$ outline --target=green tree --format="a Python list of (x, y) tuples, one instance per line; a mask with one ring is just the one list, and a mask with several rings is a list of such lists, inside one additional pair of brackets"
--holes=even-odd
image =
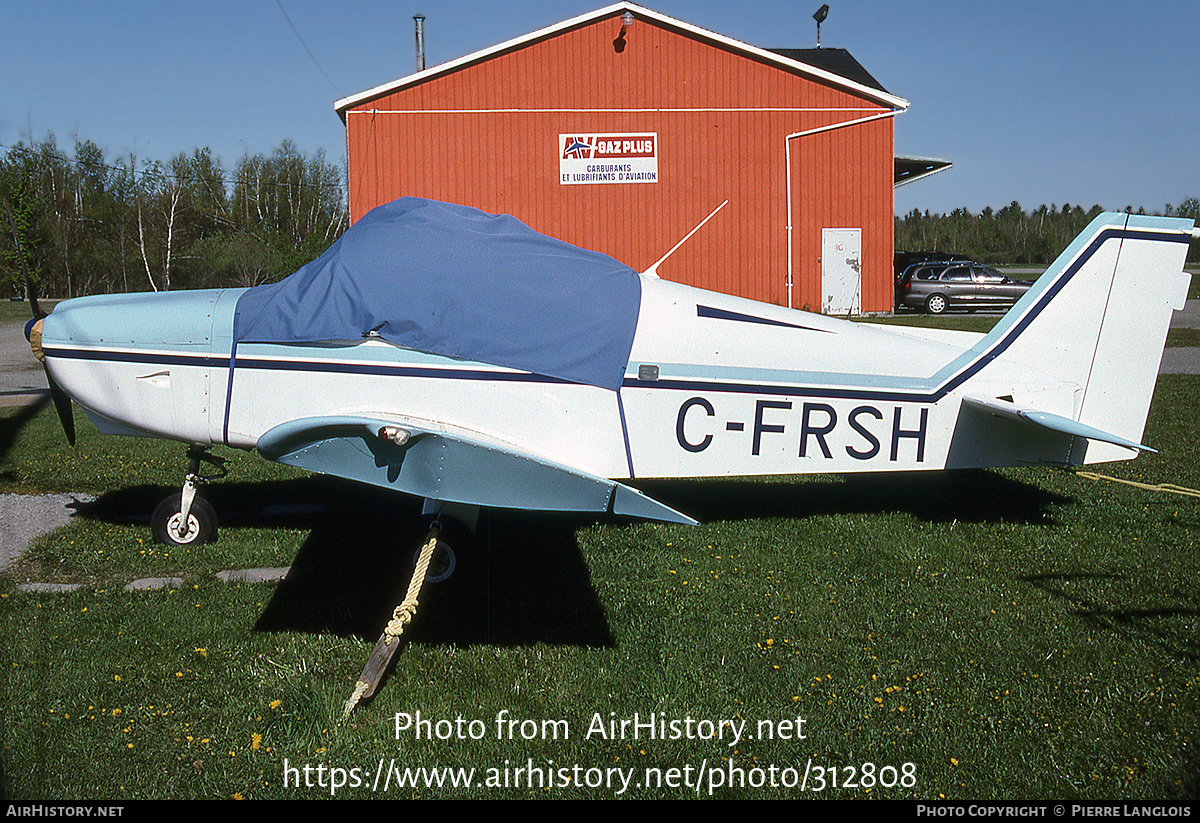
[(344, 170), (327, 163), (322, 150), (307, 158), (289, 141), (284, 141), (269, 157), (247, 155), (235, 166), (232, 201), (232, 211), (237, 227), (270, 246), (275, 252), (273, 279), (290, 273), (320, 254), (343, 232), (348, 221), (344, 184)]

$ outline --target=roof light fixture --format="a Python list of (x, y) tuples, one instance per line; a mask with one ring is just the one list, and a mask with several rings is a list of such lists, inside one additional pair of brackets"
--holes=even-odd
[(821, 24), (827, 17), (829, 10), (829, 4), (824, 4), (812, 15), (817, 24), (817, 48), (820, 48), (820, 28)]

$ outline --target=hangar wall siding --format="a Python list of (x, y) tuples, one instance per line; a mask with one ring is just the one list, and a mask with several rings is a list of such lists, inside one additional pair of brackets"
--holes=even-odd
[[(889, 311), (892, 307), (892, 119), (887, 105), (670, 27), (640, 20), (627, 31), (622, 52), (613, 43), (620, 29), (619, 15), (585, 24), (445, 72), (421, 78), (346, 109), (351, 219), (404, 194), (430, 197), (515, 215), (536, 230), (612, 256), (640, 271), (648, 268), (726, 199), (730, 203), (666, 262), (658, 273), (666, 279), (787, 306), (788, 246), (788, 159), (790, 150), (792, 196), (793, 307), (819, 309), (821, 228), (862, 228), (862, 311)], [(654, 136), (655, 181), (571, 184), (562, 181), (563, 135), (590, 138), (606, 135)], [(788, 140), (788, 136), (841, 124), (849, 125)]]

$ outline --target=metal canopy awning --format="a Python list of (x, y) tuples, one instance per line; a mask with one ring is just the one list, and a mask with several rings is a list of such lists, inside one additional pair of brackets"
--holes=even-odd
[(951, 161), (930, 158), (908, 157), (894, 157), (894, 188), (903, 185), (944, 170), (953, 166)]

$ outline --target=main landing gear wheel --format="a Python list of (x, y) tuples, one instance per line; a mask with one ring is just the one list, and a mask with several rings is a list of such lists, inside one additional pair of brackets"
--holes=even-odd
[[(426, 570), (425, 582), (440, 583), (450, 578), (456, 567), (456, 553), (454, 547), (469, 549), (473, 543), (476, 512), (469, 512), (467, 516), (471, 525), (465, 523), (457, 517), (445, 514), (435, 515), (428, 520), (429, 528), (437, 527), (437, 543)], [(421, 552), (419, 548), (414, 554), (414, 569), (419, 562)]]
[(174, 495), (163, 500), (155, 509), (151, 518), (152, 535), (156, 542), (167, 545), (182, 546), (196, 545), (214, 541), (217, 535), (217, 516), (211, 504), (199, 497), (193, 497), (186, 521), (182, 518), (182, 495)]
[[(425, 581), (432, 583), (440, 583), (448, 579), (454, 572), (456, 565), (455, 553), (449, 544), (439, 538), (426, 571)], [(419, 549), (414, 555), (413, 564), (415, 569), (419, 562), (421, 553)]]
[[(471, 549), (475, 542), (475, 525), (479, 517), (479, 510), (474, 506), (447, 503), (437, 500), (427, 500), (423, 514), (431, 530), (437, 528), (437, 546), (433, 548), (433, 554), (425, 571), (425, 582), (430, 583), (441, 583), (447, 581), (454, 572), (457, 561), (454, 547)], [(414, 570), (421, 558), (421, 552), (419, 548), (413, 555)]]
[(948, 303), (946, 297), (940, 294), (930, 295), (926, 302), (926, 309), (930, 314), (937, 315), (944, 313), (948, 307)]

